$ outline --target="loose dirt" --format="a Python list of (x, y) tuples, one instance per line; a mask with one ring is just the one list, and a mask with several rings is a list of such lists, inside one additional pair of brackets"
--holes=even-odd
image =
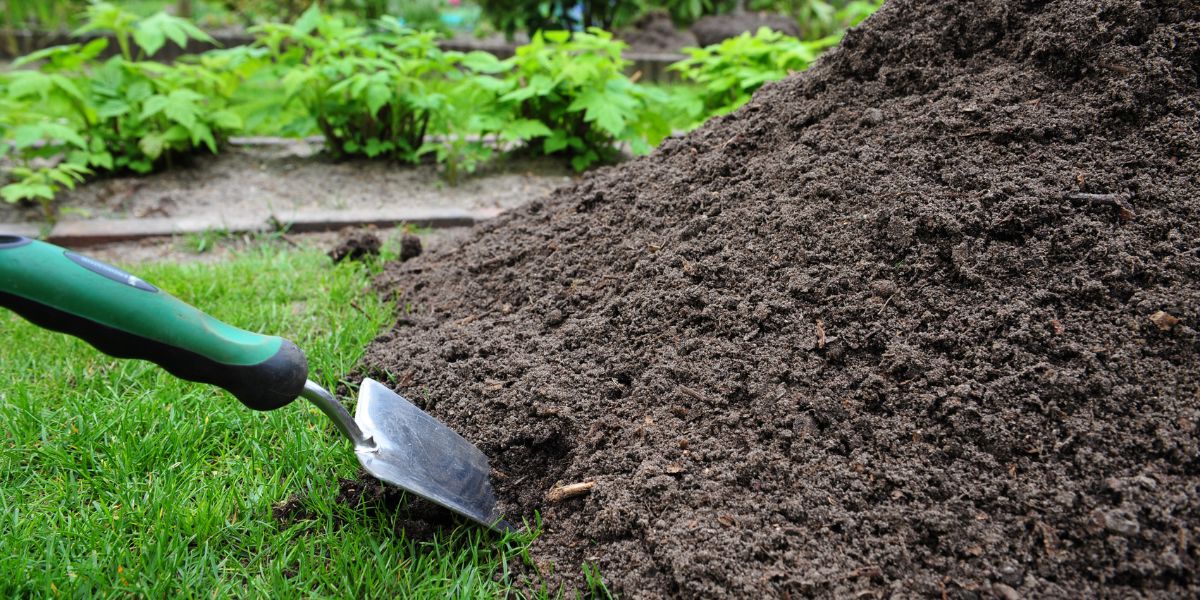
[[(596, 564), (611, 588), (630, 597), (978, 596), (1196, 596), (1200, 558), (1200, 211), (1200, 16), (1193, 1), (892, 1), (810, 71), (764, 88), (746, 107), (636, 161), (604, 170), (476, 229), (465, 241), (392, 266), (381, 283), (416, 307), (371, 346), (361, 371), (391, 385), (478, 444), (491, 458), (502, 503), (513, 518), (541, 512), (545, 528), (531, 555), (552, 580), (577, 586), (581, 562)], [(552, 503), (545, 496), (555, 486), (593, 481), (587, 492)]]
[(373, 231), (361, 231), (349, 230), (342, 233), (336, 246), (326, 254), (336, 263), (346, 260), (360, 260), (367, 257), (379, 255), (382, 245), (381, 239)]

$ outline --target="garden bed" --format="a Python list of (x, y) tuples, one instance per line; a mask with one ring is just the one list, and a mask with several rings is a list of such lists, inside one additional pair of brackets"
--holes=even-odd
[[(198, 155), (192, 163), (148, 176), (115, 177), (98, 180), (61, 194), (58, 203), (62, 221), (47, 233), (48, 240), (73, 246), (175, 234), (194, 234), (206, 231), (236, 233), (285, 228), (298, 231), (317, 231), (367, 225), (388, 226), (402, 222), (422, 226), (467, 226), (550, 192), (571, 179), (570, 171), (562, 162), (548, 158), (500, 160), (465, 179), (457, 186), (449, 186), (440, 178), (436, 165), (399, 165), (385, 161), (348, 160), (336, 162), (318, 154), (320, 140), (242, 139), (218, 155)], [(0, 204), (0, 223), (21, 233), (34, 233), (45, 225), (41, 207)]]
[[(503, 505), (511, 518), (541, 516), (544, 529), (531, 554), (541, 575), (578, 586), (581, 564), (594, 564), (613, 590), (635, 597), (917, 596), (1197, 595), (1200, 560), (1200, 340), (1200, 144), (1196, 136), (1200, 23), (1187, 2), (893, 1), (810, 71), (766, 87), (746, 106), (643, 158), (599, 172), (481, 227), (462, 244), (391, 267), (380, 283), (416, 308), (370, 346), (360, 371), (386, 382), (479, 445), (490, 456)], [(553, 487), (593, 482), (582, 495), (551, 501)]]

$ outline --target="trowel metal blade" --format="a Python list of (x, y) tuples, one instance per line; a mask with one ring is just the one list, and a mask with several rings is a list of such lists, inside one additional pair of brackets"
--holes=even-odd
[(360, 447), (355, 450), (360, 463), (373, 476), (498, 531), (506, 531), (512, 529), (499, 515), (490, 478), (490, 468), (486, 456), (476, 447), (451, 429), (383, 385), (369, 378), (362, 381), (354, 417), (364, 434), (375, 441), (375, 448)]

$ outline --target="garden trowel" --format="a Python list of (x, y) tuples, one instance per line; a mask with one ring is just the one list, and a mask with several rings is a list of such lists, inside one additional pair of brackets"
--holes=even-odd
[(0, 234), (0, 304), (39, 326), (79, 337), (110, 356), (150, 360), (181, 379), (216, 385), (230, 392), (248, 408), (265, 411), (279, 408), (302, 396), (315, 404), (353, 444), (359, 462), (372, 476), (497, 530), (510, 530), (497, 511), (487, 457), (470, 442), (380, 383), (367, 378), (361, 384), (354, 418), (330, 393), (308, 379), (308, 364), (302, 351), (289, 340), (244, 331), (213, 318), (140, 279), (110, 265), (41, 241)]

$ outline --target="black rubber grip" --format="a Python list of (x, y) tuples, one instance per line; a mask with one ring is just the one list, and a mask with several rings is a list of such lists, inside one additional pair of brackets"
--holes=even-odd
[(11, 294), (0, 292), (0, 305), (8, 308), (40, 327), (80, 337), (100, 351), (113, 357), (149, 360), (162, 367), (176, 377), (190, 381), (215, 385), (228, 391), (249, 408), (264, 411), (282, 407), (297, 398), (303, 390), (308, 373), (307, 361), (302, 351), (286, 338), (275, 355), (256, 365), (230, 365), (219, 363), (201, 355), (129, 333)]

